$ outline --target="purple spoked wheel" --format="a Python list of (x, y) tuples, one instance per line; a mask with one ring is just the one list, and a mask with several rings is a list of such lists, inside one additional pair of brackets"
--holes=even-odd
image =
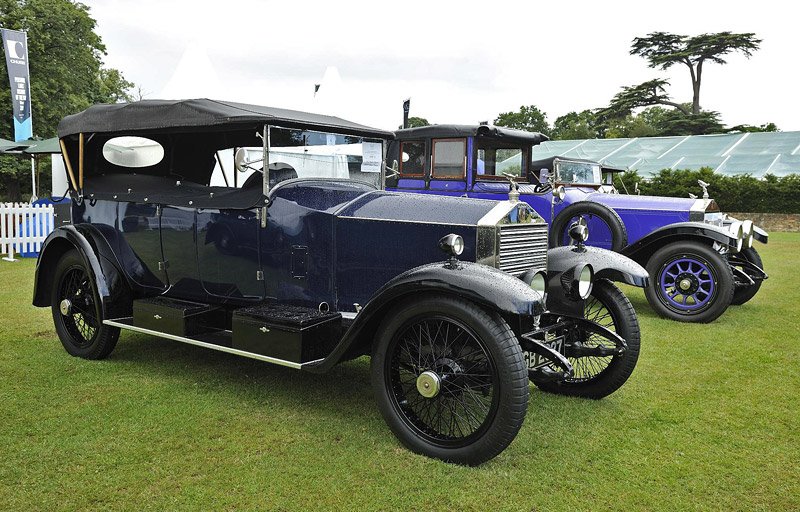
[(702, 260), (689, 257), (683, 257), (670, 261), (664, 265), (658, 277), (658, 285), (666, 305), (671, 308), (689, 313), (699, 311), (707, 307), (713, 298), (716, 289), (714, 276), (708, 264)]

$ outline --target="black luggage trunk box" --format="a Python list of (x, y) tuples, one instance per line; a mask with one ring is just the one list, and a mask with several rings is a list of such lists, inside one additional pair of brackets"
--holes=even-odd
[(322, 313), (313, 309), (288, 305), (267, 304), (235, 310), (232, 319), (232, 347), (238, 349), (296, 363), (304, 363), (326, 357), (338, 341), (341, 324), (341, 315), (337, 313)]
[(186, 301), (158, 297), (138, 300), (133, 301), (133, 322), (135, 326), (184, 337), (220, 329), (224, 326), (225, 315), (223, 310), (214, 306)]

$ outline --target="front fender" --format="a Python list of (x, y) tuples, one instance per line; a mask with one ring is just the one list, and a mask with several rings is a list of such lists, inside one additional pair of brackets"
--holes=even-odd
[(649, 276), (646, 270), (638, 263), (626, 256), (612, 251), (596, 247), (586, 246), (580, 249), (574, 246), (552, 248), (548, 252), (548, 273), (562, 273), (580, 263), (587, 263), (592, 265), (595, 278), (602, 278), (644, 288), (649, 285)]
[(658, 249), (666, 244), (676, 241), (694, 240), (709, 245), (716, 243), (726, 246), (735, 254), (738, 241), (736, 237), (732, 236), (726, 228), (700, 222), (682, 222), (663, 226), (623, 249), (621, 253), (641, 264), (645, 265), (650, 256)]
[(320, 373), (326, 371), (347, 356), (356, 352), (372, 342), (372, 337), (386, 314), (390, 314), (392, 305), (399, 300), (423, 293), (436, 293), (454, 296), (477, 303), (490, 310), (513, 316), (534, 316), (544, 313), (544, 300), (541, 294), (533, 290), (521, 280), (492, 267), (470, 262), (457, 262), (454, 266), (447, 263), (435, 263), (414, 268), (395, 277), (378, 290), (357, 316), (339, 343), (327, 358), (317, 363), (304, 365), (304, 369)]
[(51, 306), (52, 290), (54, 285), (56, 266), (63, 255), (70, 250), (76, 250), (82, 258), (95, 287), (104, 318), (111, 318), (130, 315), (131, 300), (129, 288), (123, 275), (112, 261), (113, 255), (104, 238), (88, 224), (59, 226), (46, 239), (38, 256), (34, 283), (33, 306), (46, 307)]

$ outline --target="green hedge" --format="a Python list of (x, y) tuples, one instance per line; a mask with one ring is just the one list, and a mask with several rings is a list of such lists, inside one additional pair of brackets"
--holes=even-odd
[(664, 169), (648, 180), (643, 179), (636, 171), (629, 171), (615, 176), (615, 186), (621, 192), (634, 193), (634, 186), (638, 181), (641, 194), (674, 197), (687, 197), (690, 192), (702, 198), (702, 190), (697, 181), (702, 180), (708, 183), (709, 196), (716, 200), (723, 212), (792, 213), (800, 213), (800, 175), (794, 174), (779, 178), (768, 174), (762, 179), (746, 175), (727, 176), (715, 173), (709, 168), (704, 168), (697, 171)]

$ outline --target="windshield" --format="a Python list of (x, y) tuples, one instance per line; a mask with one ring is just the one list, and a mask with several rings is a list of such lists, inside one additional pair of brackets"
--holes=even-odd
[[(383, 159), (383, 147), (382, 140), (312, 131), (306, 131), (272, 127), (270, 131), (269, 165), (270, 173), (270, 188), (282, 181), (297, 178), (329, 178), (350, 179), (367, 183), (377, 188), (381, 186), (381, 167)], [(238, 148), (239, 158), (241, 163), (236, 181), (238, 187), (259, 181), (263, 167), (263, 147)], [(218, 163), (212, 180), (224, 181), (224, 176)], [(233, 160), (235, 152), (231, 150), (227, 156)]]
[(587, 184), (598, 185), (602, 184), (601, 166), (595, 163), (564, 161), (556, 160), (557, 180), (559, 183), (572, 184)]
[(505, 179), (504, 174), (510, 174), (517, 177), (524, 177), (524, 145), (515, 144), (482, 137), (476, 137), (475, 141), (476, 147), (476, 166), (478, 178), (484, 178), (491, 179), (497, 177)]

